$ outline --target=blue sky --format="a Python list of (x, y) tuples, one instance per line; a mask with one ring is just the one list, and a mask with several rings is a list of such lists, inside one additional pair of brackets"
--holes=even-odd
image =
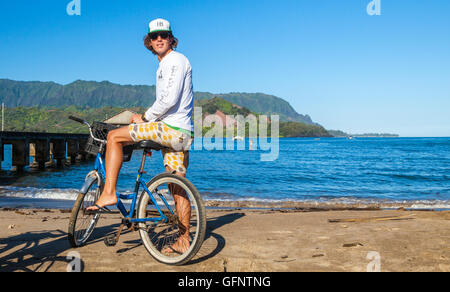
[(339, 129), (350, 133), (383, 132), (397, 133), (403, 136), (450, 136), (450, 0), (381, 0), (381, 16), (369, 16), (365, 8), (372, 0), (286, 0), (274, 1), (258, 0), (172, 1), (135, 0), (127, 1), (81, 0), (81, 16), (68, 16), (65, 9), (70, 0), (31, 1), (27, 0), (1, 0), (0, 5), (0, 79), (53, 81), (64, 84), (80, 79), (101, 81), (106, 80), (121, 84), (155, 84), (156, 58), (144, 48), (142, 42), (149, 20), (160, 17), (170, 20), (174, 31), (180, 42), (178, 50), (189, 58), (194, 70), (194, 87), (196, 91), (207, 91), (215, 93), (242, 92), (261, 92), (278, 96), (288, 101), (298, 113), (307, 114), (328, 129)]

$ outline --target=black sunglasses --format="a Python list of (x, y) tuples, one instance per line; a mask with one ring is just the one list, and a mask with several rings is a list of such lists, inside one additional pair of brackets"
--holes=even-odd
[(151, 39), (152, 40), (156, 40), (158, 37), (159, 36), (163, 39), (168, 39), (170, 37), (170, 33), (166, 31), (163, 31), (159, 32), (154, 32), (149, 34), (149, 35)]

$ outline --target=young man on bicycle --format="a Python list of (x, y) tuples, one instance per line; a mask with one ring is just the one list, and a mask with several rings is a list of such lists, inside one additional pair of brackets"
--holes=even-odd
[[(169, 21), (162, 19), (157, 19), (150, 22), (149, 27), (149, 32), (144, 40), (144, 45), (158, 58), (159, 66), (157, 71), (156, 92), (156, 100), (144, 115), (133, 115), (129, 126), (112, 131), (108, 134), (105, 160), (106, 176), (104, 190), (95, 205), (86, 210), (95, 211), (117, 203), (116, 190), (117, 179), (123, 162), (123, 147), (144, 140), (152, 140), (171, 149), (170, 151), (163, 151), (164, 163), (167, 171), (174, 172), (180, 176), (185, 176), (189, 158), (189, 149), (192, 143), (193, 135), (193, 123), (192, 118), (193, 102), (192, 70), (187, 57), (173, 50), (177, 47), (178, 40), (173, 36)], [(180, 237), (174, 245), (164, 251), (183, 253), (189, 248), (189, 224), (191, 207), (185, 193), (175, 186), (169, 186), (170, 190), (173, 195), (179, 220)]]

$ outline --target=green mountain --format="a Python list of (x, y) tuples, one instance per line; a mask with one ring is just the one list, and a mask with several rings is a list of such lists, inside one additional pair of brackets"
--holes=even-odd
[[(122, 85), (116, 84), (106, 81), (100, 82), (79, 80), (69, 84), (63, 85), (52, 82), (35, 82), (15, 81), (7, 79), (0, 79), (0, 102), (4, 102), (7, 107), (47, 107), (64, 108), (68, 106), (75, 106), (79, 108), (92, 108), (115, 107), (119, 108), (138, 107), (148, 108), (155, 100), (155, 86), (137, 85)], [(274, 114), (280, 115), (280, 121), (285, 121), (300, 122), (308, 124), (314, 124), (309, 116), (300, 114), (293, 109), (288, 102), (278, 97), (259, 93), (242, 93), (214, 94), (207, 92), (194, 92), (195, 99), (199, 101), (220, 97), (236, 105), (247, 108), (252, 112), (269, 115)]]
[(107, 81), (100, 82), (86, 81), (79, 80), (66, 85), (62, 85), (52, 82), (31, 82), (15, 81), (4, 79), (0, 79), (0, 99), (4, 102), (7, 107), (17, 107), (21, 106), (30, 107), (34, 107), (38, 106), (43, 107), (48, 106), (61, 108), (69, 106), (99, 108), (110, 106), (111, 107), (134, 107), (138, 106), (147, 107), (155, 101), (155, 86), (149, 86), (118, 85)]
[(222, 98), (232, 103), (249, 109), (254, 112), (270, 116), (272, 114), (280, 116), (280, 120), (285, 122), (290, 121), (300, 122), (308, 124), (314, 124), (310, 116), (297, 113), (288, 102), (278, 97), (261, 93), (240, 93), (218, 94), (213, 94), (205, 92), (196, 92), (195, 97), (199, 100), (211, 99), (215, 97)]
[[(63, 108), (35, 107), (22, 107), (8, 108), (5, 112), (5, 131), (34, 132), (61, 133), (88, 133), (88, 128), (67, 118), (71, 115), (79, 117), (89, 122), (96, 121), (102, 121), (115, 115), (123, 111), (124, 108), (111, 107), (97, 108), (78, 108), (74, 106)], [(281, 137), (329, 137), (328, 132), (320, 126), (294, 122), (280, 122), (280, 131), (279, 133)], [(218, 110), (228, 115), (242, 115), (245, 117), (250, 113), (258, 115), (245, 108), (233, 104), (220, 98), (214, 98), (214, 99), (202, 101), (203, 115), (212, 114)], [(142, 107), (127, 108), (138, 113), (142, 113), (147, 109)], [(246, 136), (248, 136), (249, 131), (247, 123), (245, 127)], [(203, 133), (206, 133), (211, 128), (203, 127)], [(270, 137), (270, 126), (267, 133)]]
[(248, 108), (236, 105), (220, 97), (213, 97), (215, 98), (201, 100), (197, 100), (194, 102), (194, 106), (198, 106), (202, 108), (203, 115), (210, 114), (215, 114), (218, 110), (227, 115), (233, 115), (231, 116), (241, 115), (245, 117), (251, 114), (258, 116), (258, 114), (251, 111)]
[[(215, 97), (210, 99), (196, 101), (196, 105), (202, 107), (203, 115), (210, 114), (214, 114), (218, 110), (227, 115), (235, 116), (240, 115), (246, 117), (251, 114), (255, 115), (257, 118), (257, 122), (259, 123), (259, 114), (251, 111), (248, 108), (239, 106), (228, 101), (220, 97)], [(279, 133), (280, 137), (332, 137), (329, 132), (320, 125), (312, 124), (308, 124), (301, 122), (291, 122), (280, 122)], [(249, 130), (249, 125), (246, 123), (246, 135), (248, 138)], [(269, 125), (267, 135), (270, 136), (270, 127)], [(210, 129), (204, 129), (204, 132), (208, 130)]]

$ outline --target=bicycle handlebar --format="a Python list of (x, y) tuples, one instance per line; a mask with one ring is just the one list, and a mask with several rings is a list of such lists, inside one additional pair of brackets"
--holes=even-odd
[(90, 124), (82, 119), (74, 116), (69, 116), (68, 118), (79, 123), (87, 125), (89, 128), (90, 135), (92, 138), (92, 139), (101, 143), (105, 144), (108, 142), (105, 140), (99, 139), (94, 136), (92, 132), (92, 128)]
[(84, 124), (85, 124), (85, 121), (81, 119), (74, 116), (69, 116), (68, 118), (79, 123)]

